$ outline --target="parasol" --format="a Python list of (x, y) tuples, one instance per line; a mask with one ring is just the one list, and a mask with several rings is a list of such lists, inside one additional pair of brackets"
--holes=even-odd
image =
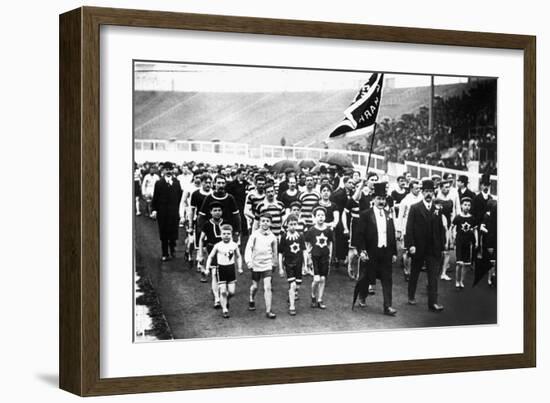
[(311, 159), (302, 159), (298, 164), (300, 168), (306, 168), (311, 169), (317, 165), (317, 163), (315, 160)]
[(452, 159), (456, 157), (458, 152), (456, 147), (452, 147), (450, 148), (449, 148), (442, 153), (440, 158), (443, 159)]
[(347, 168), (345, 167), (353, 168), (354, 166), (351, 160), (347, 155), (339, 153), (333, 153), (320, 159), (320, 162), (323, 162), (331, 165), (335, 165), (342, 168)]
[(281, 160), (275, 163), (271, 168), (271, 170), (277, 173), (285, 172), (289, 169), (296, 171), (298, 171), (299, 167), (296, 161), (285, 159), (286, 160)]

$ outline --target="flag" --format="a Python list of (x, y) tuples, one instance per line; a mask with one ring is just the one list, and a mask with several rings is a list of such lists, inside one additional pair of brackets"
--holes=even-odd
[(346, 136), (349, 137), (363, 135), (367, 135), (373, 131), (380, 105), (383, 80), (383, 73), (373, 73), (367, 82), (361, 88), (352, 103), (344, 112), (345, 119), (335, 127), (329, 136), (330, 139)]

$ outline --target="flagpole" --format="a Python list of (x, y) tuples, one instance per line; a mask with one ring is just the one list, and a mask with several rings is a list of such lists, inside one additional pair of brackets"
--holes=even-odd
[(371, 141), (368, 157), (367, 168), (366, 173), (368, 174), (370, 166), (371, 155), (373, 150), (374, 141), (377, 125), (376, 121), (374, 124), (374, 126)]

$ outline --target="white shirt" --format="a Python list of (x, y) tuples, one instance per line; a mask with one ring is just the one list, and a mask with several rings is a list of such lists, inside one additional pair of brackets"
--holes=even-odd
[(277, 239), (271, 231), (264, 233), (261, 229), (257, 230), (250, 236), (245, 249), (245, 260), (247, 263), (251, 263), (251, 269), (255, 272), (261, 272), (271, 270), (276, 261), (277, 251)]
[(237, 250), (238, 246), (235, 242), (231, 241), (226, 243), (222, 241), (216, 244), (217, 252), (217, 264), (224, 266), (233, 265), (235, 262), (236, 248)]
[(423, 201), (423, 202), (427, 210), (430, 211), (431, 209), (432, 204), (431, 202), (429, 203), (424, 200)]
[(142, 194), (146, 196), (152, 197), (153, 196), (154, 188), (156, 183), (160, 178), (158, 175), (149, 173), (145, 175), (145, 176), (142, 183)]
[(387, 247), (387, 226), (386, 217), (383, 210), (376, 207), (373, 210), (376, 220), (378, 236), (378, 248)]
[(397, 230), (401, 231), (404, 234), (406, 230), (406, 225), (410, 208), (414, 204), (421, 200), (422, 200), (422, 194), (420, 193), (415, 197), (412, 192), (406, 195), (399, 205), (399, 211), (397, 223)]

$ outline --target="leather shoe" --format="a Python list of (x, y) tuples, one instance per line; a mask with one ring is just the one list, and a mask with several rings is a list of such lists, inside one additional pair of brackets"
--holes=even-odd
[(429, 310), (435, 312), (439, 312), (443, 311), (444, 307), (443, 306), (438, 304), (434, 304), (434, 305), (429, 306)]
[(384, 309), (384, 314), (390, 316), (395, 316), (397, 312), (397, 310), (392, 307), (387, 307), (389, 308)]
[(409, 305), (416, 305), (417, 303), (415, 299), (409, 299), (408, 302)]

